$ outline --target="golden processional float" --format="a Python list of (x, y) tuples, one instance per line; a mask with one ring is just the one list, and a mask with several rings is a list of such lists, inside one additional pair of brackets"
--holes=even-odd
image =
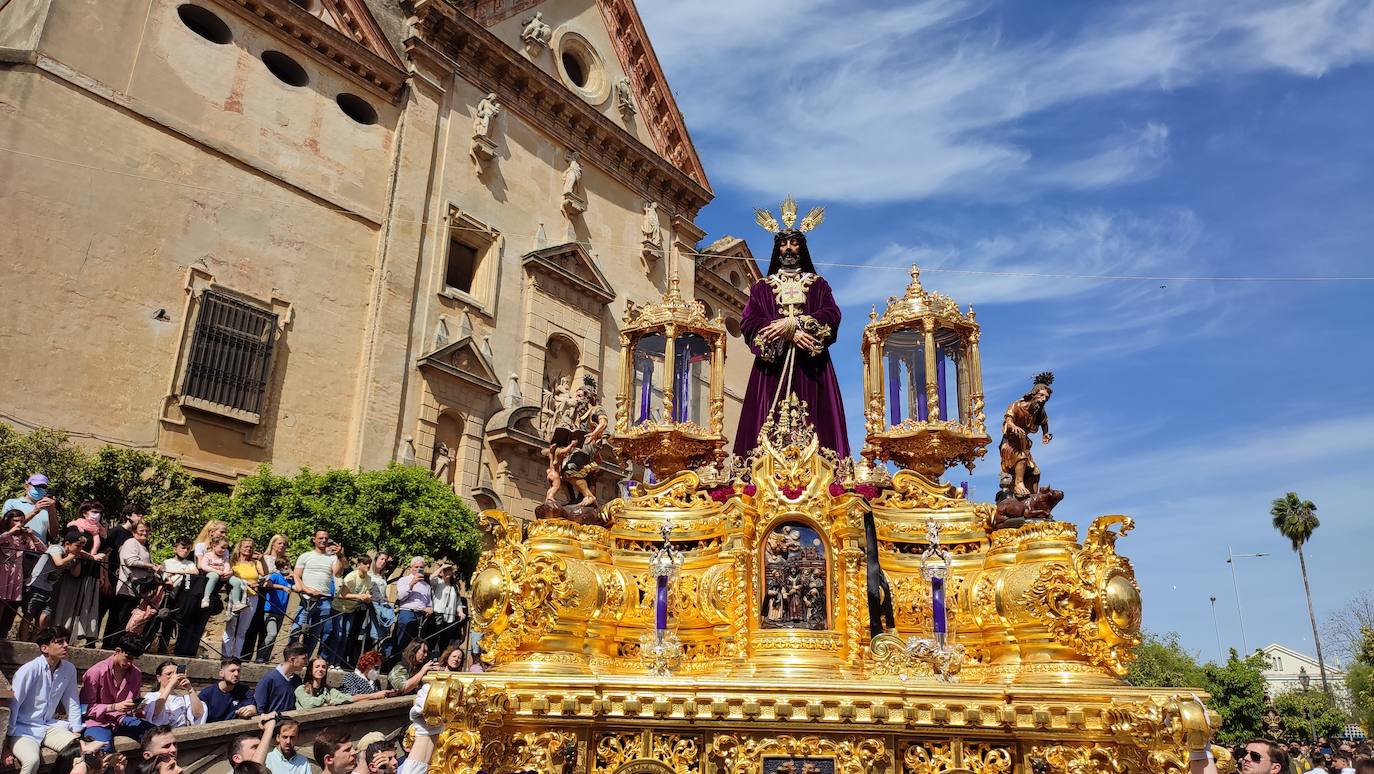
[[(864, 331), (866, 446), (859, 460), (839, 459), (821, 448), (795, 405), (767, 426), (749, 459), (724, 458), (721, 400), (724, 327), (671, 285), (661, 303), (627, 311), (622, 338), (620, 391), (610, 442), (660, 477), (600, 507), (600, 525), (549, 517), (522, 527), (503, 511), (481, 513), (497, 544), (481, 558), (473, 579), (473, 622), (490, 667), (485, 673), (431, 673), (425, 716), (448, 724), (433, 761), (437, 770), (460, 774), (520, 772), (606, 774), (969, 774), (1187, 772), (1189, 740), (1208, 737), (1210, 719), (1198, 703), (1166, 691), (1129, 687), (1122, 680), (1140, 637), (1141, 598), (1131, 565), (1115, 545), (1134, 525), (1126, 515), (1099, 516), (1084, 532), (1064, 520), (1017, 519), (1018, 526), (992, 530), (998, 509), (939, 479), (948, 467), (981, 458), (987, 444), (976, 319), (949, 298), (924, 290), (914, 269), (911, 283)], [(903, 468), (890, 476), (885, 460)]]

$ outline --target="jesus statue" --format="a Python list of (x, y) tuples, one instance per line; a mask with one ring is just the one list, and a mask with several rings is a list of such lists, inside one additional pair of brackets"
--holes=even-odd
[(795, 201), (789, 196), (782, 205), (782, 226), (768, 211), (756, 210), (758, 223), (774, 234), (774, 244), (766, 276), (753, 285), (740, 322), (744, 339), (755, 358), (734, 443), (735, 454), (746, 455), (758, 445), (760, 431), (778, 401), (785, 400), (789, 391), (807, 405), (809, 421), (815, 429), (820, 445), (845, 458), (849, 452), (844, 412), (838, 382), (828, 351), (836, 339), (841, 315), (828, 283), (815, 271), (804, 234), (822, 222), (825, 213), (821, 207), (813, 208), (797, 225)]

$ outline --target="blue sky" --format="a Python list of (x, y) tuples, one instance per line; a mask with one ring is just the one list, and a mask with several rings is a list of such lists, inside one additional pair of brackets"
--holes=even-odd
[[(1219, 652), (1209, 599), (1214, 594), (1222, 646), (1240, 648), (1241, 634), (1226, 552), (1271, 554), (1237, 563), (1249, 647), (1276, 641), (1309, 653), (1313, 650), (1296, 555), (1269, 525), (1268, 502), (1292, 489), (1317, 503), (1322, 524), (1306, 551), (1319, 625), (1371, 584), (1363, 571), (1374, 531), (1368, 492), (1374, 448), (1373, 282), (1112, 280), (1023, 277), (1016, 273), (1188, 277), (1374, 277), (1374, 131), (1374, 5), (1370, 1), (1297, 0), (1010, 3), (951, 0), (877, 3), (851, 0), (641, 0), (640, 9), (718, 196), (698, 221), (714, 236), (735, 234), (766, 254), (767, 236), (752, 223), (752, 206), (774, 207), (785, 194), (828, 207), (827, 222), (811, 236), (813, 257), (828, 277), (847, 313), (835, 354), (852, 430), (860, 429), (858, 337), (870, 305), (900, 291), (912, 260), (924, 266), (923, 283), (979, 310), (990, 425), (1041, 369), (1058, 375), (1050, 409), (1055, 441), (1035, 451), (1048, 483), (1067, 491), (1058, 515), (1083, 525), (1103, 513), (1130, 513), (1138, 528), (1118, 546), (1136, 565), (1150, 631), (1178, 631), (1189, 648), (1210, 659)], [(995, 449), (972, 478), (977, 498), (990, 500), (996, 489)]]

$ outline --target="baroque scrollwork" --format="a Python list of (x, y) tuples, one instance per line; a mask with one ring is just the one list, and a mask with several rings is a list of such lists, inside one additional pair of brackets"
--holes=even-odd
[[(1107, 669), (1117, 676), (1124, 676), (1134, 657), (1134, 648), (1140, 641), (1140, 594), (1130, 562), (1115, 553), (1115, 541), (1133, 528), (1133, 520), (1123, 516), (1104, 516), (1094, 522), (1082, 547), (1067, 561), (1046, 564), (1026, 592), (1023, 601), (1042, 618), (1057, 641), (1083, 655), (1090, 663)], [(1110, 528), (1120, 525), (1120, 533)]]
[(886, 756), (886, 744), (881, 738), (849, 737), (840, 739), (806, 736), (779, 735), (775, 737), (763, 737), (747, 735), (723, 734), (712, 738), (711, 755), (720, 762), (719, 770), (727, 774), (752, 774), (760, 770), (762, 759), (765, 755), (792, 757), (834, 757), (836, 774), (865, 774), (880, 760)]

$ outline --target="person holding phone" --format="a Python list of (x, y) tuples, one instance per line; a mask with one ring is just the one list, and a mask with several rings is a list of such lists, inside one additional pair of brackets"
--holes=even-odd
[(177, 728), (205, 724), (208, 707), (192, 689), (185, 665), (168, 660), (160, 663), (155, 673), (158, 689), (147, 693), (143, 699), (145, 720), (153, 725)]
[(56, 500), (50, 493), (50, 483), (48, 477), (41, 473), (34, 473), (25, 480), (24, 493), (21, 497), (6, 500), (1, 510), (6, 511), (17, 509), (23, 512), (26, 517), (25, 527), (46, 547), (56, 535), (52, 531), (56, 520), (54, 516), (57, 510)]

